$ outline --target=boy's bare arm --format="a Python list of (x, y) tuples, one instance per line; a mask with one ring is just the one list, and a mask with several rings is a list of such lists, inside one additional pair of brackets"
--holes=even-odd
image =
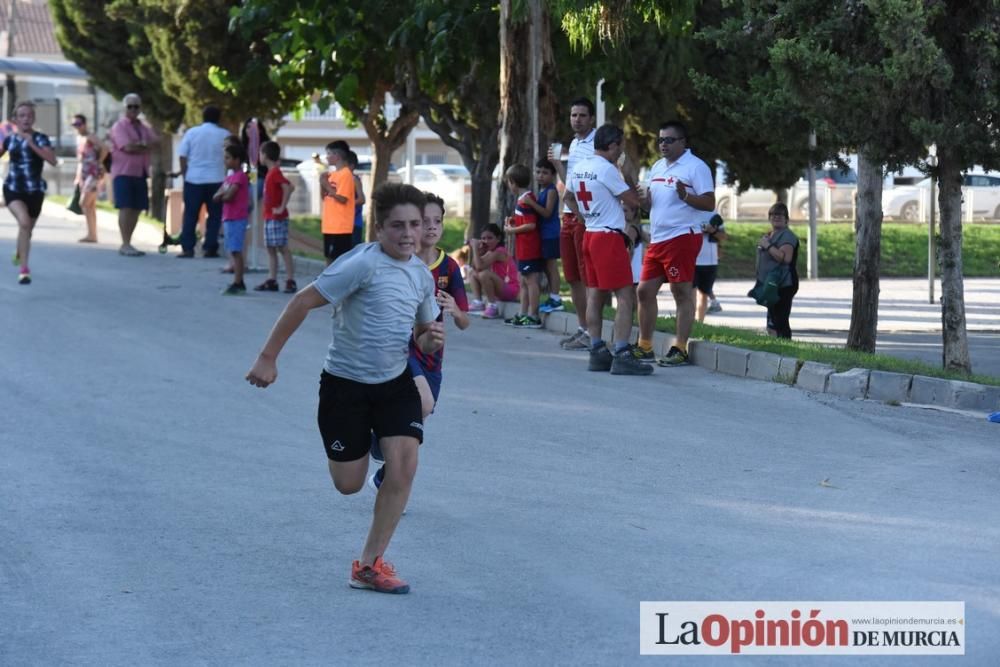
[(416, 342), (419, 349), (425, 354), (431, 354), (439, 350), (443, 346), (445, 338), (445, 326), (443, 322), (434, 321), (429, 323), (416, 325), (414, 333)]
[(279, 214), (285, 211), (291, 195), (295, 188), (293, 184), (289, 182), (281, 182), (282, 194), (282, 198), (280, 204), (281, 205), (272, 212), (275, 214)]
[(246, 380), (254, 386), (265, 388), (277, 380), (277, 357), (290, 337), (299, 327), (312, 309), (326, 305), (327, 301), (311, 283), (293, 296), (277, 320), (255, 362), (246, 376)]
[(539, 214), (543, 218), (550, 218), (555, 207), (555, 202), (558, 196), (551, 195), (546, 198), (546, 204), (543, 208), (534, 198), (526, 198), (525, 202)]
[(230, 183), (224, 183), (219, 189), (214, 196), (213, 199), (224, 201), (230, 201), (235, 195), (236, 189), (234, 185)]

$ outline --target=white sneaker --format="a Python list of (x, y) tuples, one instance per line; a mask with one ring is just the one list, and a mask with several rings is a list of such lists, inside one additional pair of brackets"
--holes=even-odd
[(478, 311), (483, 311), (485, 308), (485, 303), (481, 300), (475, 299), (470, 302), (469, 307), (469, 312)]

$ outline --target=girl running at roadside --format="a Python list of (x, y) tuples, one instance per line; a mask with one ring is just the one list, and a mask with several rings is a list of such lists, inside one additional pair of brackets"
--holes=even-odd
[(34, 129), (35, 115), (35, 105), (28, 101), (21, 101), (14, 107), (15, 132), (6, 136), (0, 148), (0, 155), (9, 154), (10, 165), (3, 187), (4, 198), (8, 208), (18, 223), (17, 247), (13, 259), (14, 265), (20, 265), (18, 283), (24, 285), (32, 283), (28, 264), (32, 232), (41, 211), (47, 185), (42, 176), (44, 161), (56, 166), (56, 157), (48, 136)]

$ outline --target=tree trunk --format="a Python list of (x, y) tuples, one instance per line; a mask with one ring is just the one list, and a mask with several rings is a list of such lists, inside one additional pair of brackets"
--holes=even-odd
[(409, 134), (419, 121), (420, 115), (418, 110), (405, 104), (401, 106), (399, 114), (390, 125), (386, 126), (384, 121), (385, 99), (389, 87), (378, 87), (371, 97), (367, 109), (354, 106), (345, 107), (361, 120), (362, 124), (371, 143), (372, 155), (372, 171), (371, 192), (365, 193), (368, 203), (368, 219), (366, 223), (366, 240), (371, 241), (375, 239), (375, 207), (371, 197), (375, 189), (387, 180), (393, 152), (404, 144)]
[[(554, 66), (551, 44), (549, 18), (540, 0), (529, 0), (524, 15), (518, 15), (514, 8), (515, 0), (500, 0), (500, 107), (498, 119), (500, 127), (500, 154), (501, 174), (514, 164), (526, 165), (532, 173), (538, 159), (545, 156), (551, 133), (555, 125), (556, 100), (552, 88)], [(510, 214), (514, 204), (502, 179), (498, 186), (498, 208), (502, 218)]]
[(940, 230), (939, 256), (941, 272), (942, 290), (941, 298), (943, 347), (942, 362), (944, 369), (970, 374), (972, 370), (968, 347), (964, 298), (962, 246), (961, 186), (962, 182), (961, 165), (950, 152), (939, 150), (939, 190)]
[(863, 148), (858, 157), (858, 203), (856, 227), (856, 247), (853, 277), (853, 291), (851, 320), (847, 340), (847, 349), (874, 353), (876, 345), (878, 313), (882, 214), (881, 206), (882, 196), (882, 165), (868, 158)]
[(491, 171), (482, 174), (477, 170), (472, 173), (471, 184), (471, 199), (470, 222), (466, 234), (467, 238), (478, 238), (483, 228), (490, 221), (490, 211), (491, 203), (490, 199), (493, 181)]
[(150, 163), (151, 193), (149, 214), (155, 219), (165, 222), (166, 218), (166, 189), (171, 186), (165, 175), (171, 171), (173, 155), (172, 133), (167, 131), (164, 126), (157, 126), (153, 128), (162, 139), (157, 148), (152, 151)]

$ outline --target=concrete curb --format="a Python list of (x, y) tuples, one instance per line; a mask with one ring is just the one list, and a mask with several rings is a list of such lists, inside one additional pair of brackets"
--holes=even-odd
[[(804, 390), (856, 399), (868, 399), (903, 404), (926, 405), (963, 411), (979, 411), (985, 413), (1000, 410), (1000, 387), (914, 375), (910, 375), (856, 368), (838, 374), (831, 366), (765, 352), (752, 351), (702, 340), (692, 340), (689, 344), (690, 361), (695, 365), (717, 372), (764, 381), (781, 382)], [(542, 316), (545, 329), (557, 334), (570, 335), (578, 328), (576, 313), (555, 312)], [(296, 274), (304, 277), (318, 275), (326, 267), (324, 262), (295, 256)], [(654, 336), (654, 349), (658, 355), (665, 355), (673, 341), (673, 336), (658, 331)], [(501, 316), (505, 318), (518, 314), (519, 303), (506, 302), (501, 304)], [(612, 339), (612, 323), (605, 320), (602, 333), (606, 340)], [(638, 335), (633, 327), (632, 340)]]
[[(689, 341), (690, 363), (709, 370), (739, 377), (783, 383), (803, 390), (857, 399), (866, 399), (903, 404), (936, 407), (966, 413), (975, 412), (988, 413), (1000, 410), (1000, 388), (967, 382), (857, 368), (838, 373), (832, 366), (764, 352), (752, 351), (702, 340)], [(575, 313), (557, 312), (542, 316), (545, 329), (560, 334), (569, 335), (577, 329), (578, 321)], [(661, 355), (666, 353), (673, 341), (672, 335), (656, 332), (654, 336), (654, 350)], [(501, 309), (502, 317), (510, 317), (518, 312), (518, 303), (503, 303)], [(603, 333), (606, 339), (610, 339), (611, 322), (604, 322)], [(638, 334), (633, 327), (632, 339)]]

